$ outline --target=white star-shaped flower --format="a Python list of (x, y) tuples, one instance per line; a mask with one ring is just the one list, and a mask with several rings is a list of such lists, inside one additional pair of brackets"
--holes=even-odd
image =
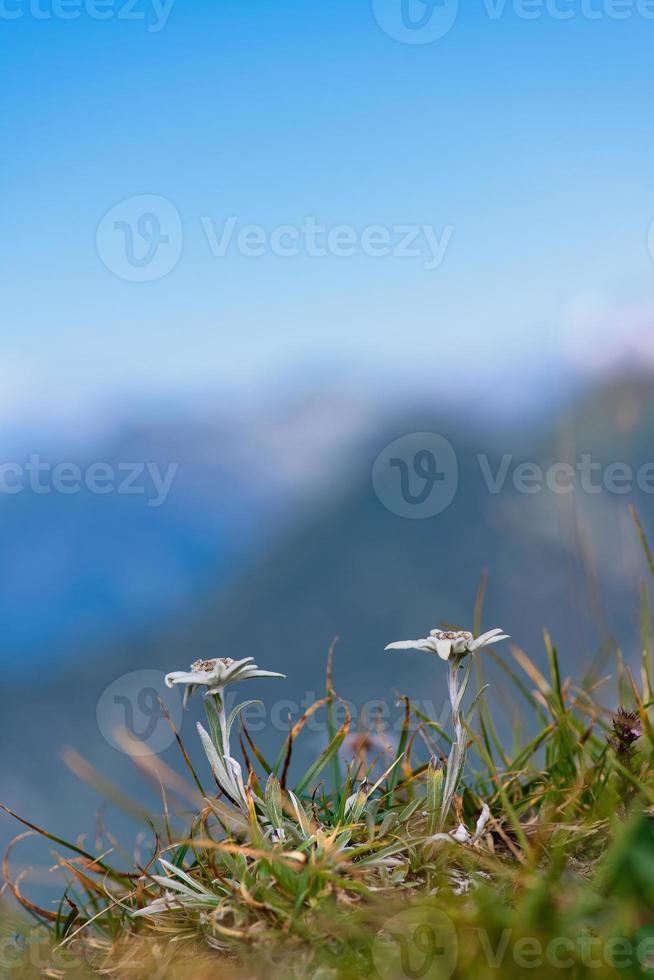
[(446, 631), (435, 629), (431, 631), (429, 637), (417, 640), (397, 641), (386, 646), (385, 650), (396, 650), (415, 649), (437, 654), (442, 660), (447, 661), (454, 657), (461, 657), (470, 653), (474, 653), (486, 646), (508, 638), (501, 629), (495, 628), (475, 638), (470, 631)]
[(191, 666), (189, 671), (177, 671), (167, 674), (165, 680), (166, 685), (170, 688), (177, 684), (187, 685), (184, 700), (185, 705), (196, 687), (206, 687), (206, 694), (221, 694), (225, 686), (230, 683), (263, 677), (272, 677), (285, 678), (283, 674), (260, 669), (253, 662), (254, 657), (249, 657), (236, 661), (230, 658), (218, 658), (195, 661)]

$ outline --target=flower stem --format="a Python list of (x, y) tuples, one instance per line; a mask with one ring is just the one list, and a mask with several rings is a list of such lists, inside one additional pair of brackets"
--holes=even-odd
[(461, 706), (470, 675), (471, 663), (466, 669), (460, 684), (459, 679), (459, 668), (463, 657), (454, 655), (448, 662), (448, 691), (451, 707), (451, 717), (454, 730), (454, 737), (448, 761), (447, 772), (440, 819), (441, 830), (444, 826), (465, 764), (467, 744), (466, 733), (461, 711)]

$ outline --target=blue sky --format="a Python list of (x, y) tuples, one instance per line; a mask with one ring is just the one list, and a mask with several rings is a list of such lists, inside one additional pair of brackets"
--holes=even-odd
[[(654, 217), (653, 20), (635, 2), (620, 0), (625, 20), (609, 16), (610, 0), (558, 0), (574, 16), (562, 21), (550, 12), (526, 21), (513, 2), (491, 18), (491, 1), (465, 4), (446, 36), (425, 44), (404, 44), (384, 32), (371, 2), (176, 1), (165, 22), (149, 0), (127, 7), (126, 0), (104, 0), (107, 19), (98, 20), (84, 0), (2, 0), (0, 4), (5, 150), (0, 159), (2, 210), (2, 353), (0, 357), (0, 426), (31, 416), (56, 416), (103, 398), (152, 397), (273, 384), (326, 366), (437, 390), (466, 378), (491, 390), (579, 365), (606, 366), (627, 348), (640, 360), (651, 353), (653, 266), (647, 231)], [(109, 268), (124, 237), (112, 207), (142, 196), (169, 201), (181, 224), (171, 247), (180, 251), (169, 273), (147, 282), (132, 282)], [(241, 227), (301, 229), (308, 216), (330, 228), (345, 225), (356, 238), (353, 255), (306, 256), (301, 230), (298, 256), (248, 256), (232, 245), (223, 257), (212, 254), (206, 227), (219, 234), (230, 216)], [(449, 236), (439, 267), (425, 269), (425, 252), (414, 258), (393, 254), (401, 227), (416, 225)], [(386, 229), (391, 255), (362, 254), (361, 237), (372, 225)], [(391, 25), (401, 0), (374, 0)], [(62, 19), (57, 2), (68, 4), (76, 19)], [(97, 239), (99, 226), (115, 239)]]

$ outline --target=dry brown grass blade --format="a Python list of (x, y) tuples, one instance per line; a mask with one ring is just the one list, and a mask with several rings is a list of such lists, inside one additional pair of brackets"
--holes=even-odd
[(266, 773), (271, 773), (271, 768), (251, 736), (241, 716), (239, 720), (240, 722), (240, 727), (253, 754)]
[(341, 638), (336, 634), (331, 643), (328, 651), (326, 675), (326, 688), (327, 694), (332, 694), (334, 690), (333, 685), (333, 663), (335, 648), (340, 639)]
[(411, 715), (411, 706), (410, 699), (405, 695), (397, 695), (397, 706), (400, 701), (404, 702), (404, 713), (402, 727), (400, 734), (399, 746), (405, 745), (402, 763), (402, 767), (405, 777), (409, 777), (411, 773), (410, 760), (410, 754), (411, 746), (415, 738), (415, 734), (408, 744)]
[(82, 757), (77, 750), (70, 748), (64, 748), (61, 752), (61, 757), (64, 763), (80, 780), (93, 788), (103, 800), (111, 801), (117, 808), (129, 814), (139, 820), (146, 814), (145, 810), (131, 799), (118, 787), (104, 776), (89, 762)]
[(481, 627), (483, 608), (488, 583), (489, 573), (487, 568), (483, 568), (480, 576), (480, 580), (476, 597), (473, 618), (473, 633), (478, 636), (481, 632)]
[(534, 684), (543, 698), (547, 699), (551, 693), (551, 686), (533, 662), (521, 648), (516, 645), (511, 644), (509, 648), (512, 655), (516, 661)]
[[(89, 919), (85, 921), (76, 929), (68, 934), (56, 949), (61, 949), (73, 941), (77, 936), (108, 912), (118, 907), (123, 907), (124, 898), (120, 900), (112, 900), (106, 907), (102, 909)], [(136, 890), (126, 897), (130, 898), (136, 896)]]
[(486, 831), (496, 833), (502, 842), (520, 864), (526, 863), (526, 857), (523, 853), (517, 846), (511, 838), (504, 830), (501, 824), (495, 817), (491, 817)]
[(204, 798), (192, 787), (186, 782), (159, 757), (153, 754), (143, 755), (138, 755), (130, 752), (130, 747), (134, 745), (134, 741), (127, 731), (123, 729), (114, 733), (117, 740), (131, 757), (134, 764), (139, 768), (153, 781), (154, 785), (158, 787), (163, 784), (169, 790), (175, 793), (179, 797), (185, 799), (198, 808), (202, 806)]
[(633, 692), (634, 697), (642, 724), (646, 731), (651, 745), (654, 745), (654, 733), (647, 712), (645, 708), (640, 694), (630, 669), (626, 667), (626, 674)]
[(292, 753), (293, 743), (294, 741), (292, 733), (291, 719), (289, 714), (289, 734), (286, 745), (286, 750), (280, 783), (283, 792), (286, 788), (286, 781), (288, 774)]
[[(96, 881), (79, 868), (75, 867), (75, 861), (85, 861), (81, 858), (70, 860), (57, 853), (58, 866), (63, 867), (73, 875), (88, 891), (92, 891), (106, 899), (107, 894), (104, 888)], [(102, 873), (100, 868), (94, 867), (89, 867), (88, 870), (95, 871)]]
[(308, 720), (315, 712), (328, 703), (330, 697), (325, 697), (320, 699), (319, 699), (306, 709), (291, 730), (290, 736), (294, 741), (297, 736)]
[(165, 718), (169, 725), (172, 731), (185, 762), (202, 797), (207, 795), (201, 783), (193, 765), (183, 744), (176, 727), (173, 722), (167, 707), (162, 700), (158, 698), (158, 701)]
[[(344, 704), (341, 698), (331, 690), (327, 696), (316, 701), (306, 709), (296, 723), (290, 728), (290, 717), (289, 724), (290, 729), (286, 745), (286, 752), (280, 782), (282, 789), (286, 789), (286, 781), (290, 765), (293, 745), (300, 732), (308, 720), (316, 711), (325, 706), (336, 697), (338, 701)], [(345, 730), (346, 734), (349, 730), (351, 718), (346, 706), (347, 721), (339, 728), (339, 734)]]
[(249, 770), (249, 774), (246, 786), (250, 796), (254, 793), (261, 797), (263, 793), (258, 777), (255, 771), (250, 768)]
[(239, 743), (248, 775), (248, 782), (251, 782), (253, 778), (258, 783), (258, 781), (243, 739), (242, 728), (239, 731)]
[(3, 869), (3, 876), (6, 884), (14, 897), (25, 910), (39, 917), (51, 922), (56, 922), (58, 918), (57, 914), (42, 908), (29, 900), (23, 896), (20, 890), (19, 884), (26, 873), (23, 872), (18, 875), (15, 882), (11, 879), (9, 860), (15, 846), (21, 841), (32, 836), (38, 835), (39, 830), (28, 830), (16, 836), (9, 844), (4, 852), (2, 865)]
[(648, 540), (639, 518), (636, 510), (633, 505), (629, 505), (629, 509), (630, 515), (635, 525), (640, 540), (641, 546), (645, 555), (651, 575), (654, 579), (654, 558), (651, 551)]
[(34, 824), (17, 814), (4, 804), (0, 803), (0, 809), (42, 837), (79, 855), (93, 864), (97, 864), (100, 868), (102, 872), (117, 880), (123, 880), (139, 876), (132, 873), (126, 873), (118, 872), (101, 862), (91, 854), (78, 846), (52, 834), (35, 824)]
[(210, 810), (224, 827), (228, 833), (240, 833), (247, 832), (249, 825), (247, 820), (241, 812), (217, 799), (207, 797), (206, 802), (208, 806), (204, 808), (203, 813)]
[[(425, 726), (422, 721), (416, 728), (407, 741), (404, 758), (402, 764), (404, 775), (406, 780), (410, 780), (414, 774), (411, 764), (411, 755), (415, 741), (420, 736), (422, 738)], [(447, 757), (441, 752), (438, 752), (442, 762)], [(424, 768), (424, 766), (419, 768)]]

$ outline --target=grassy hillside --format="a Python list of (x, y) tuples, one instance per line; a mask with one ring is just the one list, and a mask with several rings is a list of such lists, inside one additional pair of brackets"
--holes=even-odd
[[(644, 608), (639, 680), (616, 659), (617, 701), (611, 710), (602, 709), (591, 692), (563, 673), (557, 651), (546, 636), (546, 674), (516, 648), (506, 652), (494, 635), (478, 648), (472, 634), (437, 632), (416, 650), (392, 652), (409, 666), (424, 659), (435, 681), (449, 688), (449, 718), (435, 720), (407, 699), (397, 746), (358, 741), (344, 767), (338, 753), (352, 733), (352, 717), (336, 722), (337, 695), (329, 663), (325, 698), (306, 711), (281, 743), (277, 756), (263, 754), (242, 728), (242, 775), (233, 758), (236, 736), (223, 702), (229, 671), (251, 670), (229, 661), (201, 661), (178, 682), (205, 689), (206, 727), (198, 729), (207, 759), (196, 770), (182, 746), (176, 771), (163, 768), (154, 755), (141, 760), (140, 771), (160, 781), (166, 807), (143, 817), (148, 841), (131, 863), (117, 853), (111, 833), (99, 827), (95, 844), (61, 840), (42, 830), (71, 880), (55, 912), (24, 899), (20, 878), (9, 873), (8, 887), (36, 923), (22, 926), (0, 948), (8, 976), (208, 977), (212, 976), (301, 978), (508, 977), (567, 975), (577, 977), (647, 977), (654, 964), (654, 937), (649, 914), (654, 898), (654, 732), (651, 723), (653, 661), (651, 619)], [(485, 698), (484, 669), (490, 659), (500, 666), (538, 731), (536, 737), (501, 739)], [(325, 712), (328, 736), (303, 774), (292, 777), (289, 762), (312, 717)]]
[[(502, 436), (460, 429), (451, 418), (429, 412), (403, 419), (360, 446), (343, 472), (339, 490), (298, 516), (296, 524), (254, 568), (246, 568), (228, 591), (199, 598), (192, 615), (162, 625), (154, 635), (131, 637), (104, 650), (85, 650), (69, 661), (31, 677), (22, 672), (1, 692), (0, 735), (7, 751), (3, 775), (3, 801), (60, 834), (94, 832), (98, 796), (58, 761), (61, 749), (71, 745), (105, 775), (150, 806), (156, 803), (158, 791), (147, 788), (127, 757), (106, 742), (97, 724), (97, 705), (108, 684), (139, 668), (171, 671), (199, 657), (255, 655), (261, 661), (274, 654), (274, 666), (289, 677), (276, 693), (276, 710), (257, 737), (266, 751), (284, 736), (289, 711), (295, 720), (308, 703), (323, 692), (326, 652), (335, 634), (339, 635), (334, 667), (336, 683), (351, 702), (355, 720), (374, 698), (390, 704), (389, 736), (396, 741), (403, 711), (394, 705), (395, 694), (408, 695), (439, 715), (444, 705), (444, 690), (423, 658), (400, 662), (382, 651), (388, 640), (423, 634), (434, 625), (469, 624), (482, 573), (487, 570), (484, 622), (509, 624), (512, 638), (542, 670), (546, 662), (541, 633), (547, 626), (560, 649), (562, 669), (581, 680), (607, 672), (618, 641), (628, 663), (639, 657), (639, 596), (643, 567), (637, 536), (627, 514), (632, 499), (649, 527), (649, 498), (642, 495), (521, 494), (509, 480), (500, 494), (489, 494), (476, 456), (487, 452), (493, 473), (506, 453), (512, 456), (511, 471), (522, 461), (577, 459), (586, 451), (601, 461), (627, 460), (635, 467), (646, 461), (654, 438), (654, 393), (651, 380), (622, 382), (602, 390), (551, 426), (515, 430)], [(390, 441), (411, 430), (444, 433), (458, 452), (460, 488), (448, 510), (429, 520), (407, 520), (385, 509), (373, 490), (370, 470), (380, 450)], [(489, 700), (502, 736), (509, 738), (520, 708), (504, 673), (491, 662)], [(322, 732), (310, 730), (291, 760), (292, 771), (299, 770), (321, 744)], [(197, 706), (183, 716), (182, 730), (195, 764), (201, 764), (193, 735)], [(109, 809), (114, 829), (130, 842), (137, 825)], [(26, 841), (20, 852), (46, 868), (49, 859)], [(170, 744), (160, 758), (173, 765), (176, 748)], [(5, 841), (12, 830), (4, 819), (0, 830)]]

